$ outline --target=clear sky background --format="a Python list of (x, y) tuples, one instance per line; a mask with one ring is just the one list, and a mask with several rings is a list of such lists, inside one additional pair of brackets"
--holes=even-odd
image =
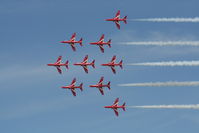
[[(141, 109), (133, 109), (127, 108), (127, 112), (120, 111), (120, 116), (116, 117), (113, 111), (102, 107), (106, 105), (111, 105), (115, 98), (119, 97), (121, 104), (125, 101), (127, 105), (148, 105), (171, 104), (199, 104), (199, 87), (119, 87), (118, 84), (127, 83), (166, 81), (199, 81), (199, 67), (152, 67), (130, 66), (124, 65), (124, 69), (116, 68), (118, 74), (114, 75), (109, 68), (100, 66), (101, 63), (106, 63), (111, 59), (113, 55), (117, 55), (118, 62), (121, 58), (126, 63), (149, 62), (161, 61), (199, 60), (199, 47), (177, 46), (173, 47), (143, 46), (128, 46), (118, 45), (118, 42), (137, 41), (163, 41), (172, 40), (176, 41), (183, 40), (192, 41), (199, 40), (198, 36), (199, 32), (199, 23), (164, 23), (138, 22), (128, 21), (128, 25), (121, 24), (121, 30), (117, 30), (115, 23), (103, 21), (114, 16), (117, 10), (121, 10), (121, 16), (128, 15), (129, 19), (139, 18), (160, 17), (197, 17), (199, 10), (197, 0), (99, 0), (9, 0), (1, 0), (0, 3), (0, 75), (0, 132), (5, 133), (53, 133), (57, 132), (62, 133), (70, 132), (75, 133), (81, 132), (92, 133), (100, 133), (111, 132), (118, 133), (125, 132), (148, 133), (173, 133), (177, 132), (186, 133), (199, 133), (199, 110), (171, 110), (165, 109), (159, 110), (149, 109), (145, 110)], [(59, 55), (63, 55), (63, 61), (69, 60), (70, 68), (67, 72), (64, 68), (63, 74), (59, 75), (55, 68), (46, 66), (47, 63), (54, 62)], [(73, 32), (77, 32), (77, 39), (83, 37), (84, 47), (77, 46), (77, 52), (73, 52), (69, 46), (58, 42), (70, 38)], [(77, 84), (84, 82), (84, 92), (77, 91), (77, 97), (73, 97), (70, 91), (61, 89), (61, 86), (69, 84), (75, 76), (77, 79)], [(83, 69), (71, 64), (81, 61), (87, 53), (90, 61), (96, 58), (96, 69), (89, 68), (89, 74), (84, 73)], [(110, 91), (105, 88), (105, 96), (102, 96), (97, 89), (87, 87), (91, 84), (97, 83), (101, 76), (105, 76), (105, 83), (111, 80), (112, 90)], [(105, 54), (101, 53), (98, 47), (89, 45), (89, 42), (97, 41), (104, 32), (106, 39), (104, 40), (113, 39), (112, 48), (105, 47)]]

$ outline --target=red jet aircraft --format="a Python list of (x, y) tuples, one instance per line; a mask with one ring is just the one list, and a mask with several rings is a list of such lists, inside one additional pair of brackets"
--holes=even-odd
[(83, 67), (85, 72), (88, 73), (88, 68), (87, 68), (90, 64), (94, 69), (95, 67), (95, 60), (94, 60), (90, 63), (88, 63), (88, 55), (86, 55), (83, 61), (79, 63), (75, 63), (74, 65), (81, 66)]
[(71, 38), (70, 40), (66, 41), (61, 41), (61, 43), (66, 43), (70, 44), (74, 52), (75, 50), (76, 52), (75, 43), (79, 43), (81, 47), (82, 45), (82, 38), (78, 41), (75, 40), (76, 34), (77, 33), (74, 33)]
[(105, 64), (100, 64), (103, 66), (107, 66), (111, 67), (113, 73), (115, 74), (116, 73), (115, 66), (120, 66), (121, 70), (123, 68), (122, 65), (122, 61), (123, 63), (122, 59), (118, 64), (116, 62), (115, 64), (116, 56), (113, 56), (111, 61), (109, 63)]
[(61, 66), (66, 66), (67, 70), (68, 69), (68, 65), (69, 61), (67, 60), (65, 64), (61, 63), (62, 56), (59, 56), (56, 62), (52, 64), (46, 64), (49, 66), (55, 66), (56, 67), (58, 72), (61, 74), (62, 73)]
[(75, 96), (76, 96), (75, 88), (76, 90), (76, 88), (80, 88), (81, 91), (83, 91), (83, 87), (82, 89), (83, 85), (83, 84), (82, 82), (79, 86), (75, 86), (76, 80), (76, 78), (74, 78), (70, 85), (61, 87), (64, 89), (70, 89), (74, 97)]
[(102, 53), (104, 53), (104, 50), (103, 45), (108, 45), (110, 49), (111, 47), (111, 40), (110, 38), (108, 42), (104, 42), (104, 34), (103, 34), (98, 42), (92, 42), (89, 44), (94, 45), (98, 45)]
[(119, 12), (117, 12), (115, 17), (110, 19), (106, 19), (106, 21), (111, 21), (115, 22), (116, 25), (119, 30), (120, 28), (120, 23), (118, 22), (123, 21), (126, 25), (127, 23), (127, 16), (123, 17), (125, 18), (120, 18), (120, 10), (117, 11)]
[(103, 86), (103, 83), (104, 77), (101, 77), (100, 82), (99, 80), (98, 84), (94, 85), (90, 85), (90, 87), (93, 87), (98, 88), (102, 95), (104, 95), (103, 87), (108, 87), (109, 91), (111, 89), (110, 86), (110, 80), (106, 85), (104, 84)]
[(125, 103), (124, 101), (123, 105), (119, 106), (118, 104), (119, 102), (119, 98), (117, 98), (114, 103), (113, 105), (109, 106), (104, 106), (104, 108), (110, 108), (114, 110), (116, 116), (119, 116), (118, 110), (116, 109), (121, 108), (125, 111), (126, 109), (125, 110), (126, 105), (125, 107)]

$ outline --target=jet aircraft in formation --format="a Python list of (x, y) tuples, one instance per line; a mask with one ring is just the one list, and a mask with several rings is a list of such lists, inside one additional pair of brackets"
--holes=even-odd
[(88, 63), (88, 55), (86, 55), (83, 61), (79, 63), (75, 63), (74, 65), (78, 66), (82, 66), (83, 67), (85, 72), (88, 73), (88, 66), (93, 66), (91, 67), (95, 68), (95, 60), (94, 60), (90, 63)]
[(51, 64), (47, 64), (48, 66), (52, 66), (56, 67), (58, 72), (61, 74), (62, 73), (61, 66), (65, 66), (68, 70), (69, 69), (68, 65), (70, 64), (68, 64), (69, 62), (67, 59), (66, 63), (63, 64), (62, 62), (61, 64), (62, 56), (59, 56), (56, 62)]
[(119, 102), (119, 98), (117, 98), (114, 103), (113, 105), (109, 106), (104, 106), (104, 108), (109, 108), (114, 110), (116, 116), (119, 116), (118, 109), (121, 108), (125, 111), (126, 109), (125, 108), (126, 106), (124, 101), (123, 105), (119, 106), (118, 104)]
[[(62, 63), (61, 60), (62, 60), (62, 56), (59, 56), (56, 62), (55, 63), (47, 64), (48, 66), (52, 66), (56, 67), (58, 72), (61, 74), (62, 72), (61, 66), (65, 66), (68, 70), (69, 69), (68, 64), (69, 66), (69, 62), (67, 59), (66, 63)], [(104, 53), (104, 45), (108, 45), (109, 48), (111, 48), (111, 39), (109, 39), (106, 43), (104, 40), (104, 34), (102, 34), (102, 35), (99, 40), (99, 41), (90, 43), (91, 45), (95, 45), (99, 46), (101, 52)], [(82, 62), (78, 63), (74, 63), (73, 65), (80, 66), (82, 66), (85, 72), (88, 73), (88, 66), (93, 66), (91, 67), (95, 68), (95, 60), (94, 60), (90, 63), (88, 63), (88, 55), (86, 55)], [(62, 86), (61, 88), (66, 89), (70, 89), (74, 97), (75, 95), (76, 97), (76, 91), (75, 91), (78, 87), (82, 92), (83, 90), (83, 83), (82, 83), (78, 86), (74, 85), (76, 84), (76, 78), (74, 78), (71, 83), (71, 84), (66, 86)], [(127, 16), (123, 17), (125, 18), (120, 18), (120, 11), (119, 9), (114, 18), (108, 19), (105, 20), (107, 21), (111, 21), (115, 23), (117, 28), (120, 29), (120, 22), (123, 21), (126, 25), (127, 23)], [(81, 47), (82, 45), (82, 38), (78, 41), (76, 41), (76, 33), (73, 33), (70, 39), (71, 40), (63, 41), (59, 42), (62, 43), (66, 43), (70, 45), (73, 51), (76, 51), (75, 43), (79, 43)], [(93, 87), (98, 88), (101, 94), (104, 95), (104, 91), (103, 88), (106, 87), (110, 90), (110, 80), (107, 84), (103, 84), (104, 77), (101, 77), (99, 82), (95, 85), (91, 85), (88, 87)], [(111, 61), (110, 62), (105, 64), (100, 64), (103, 66), (109, 66), (114, 74), (116, 73), (115, 67), (119, 65), (122, 70), (122, 59), (119, 63), (115, 63), (116, 57), (117, 56), (113, 56)], [(104, 108), (110, 108), (114, 110), (116, 116), (119, 116), (118, 109), (121, 108), (125, 111), (125, 102), (124, 104), (120, 106), (118, 105), (119, 101), (119, 98), (117, 98), (112, 106), (104, 106)]]
[[(75, 89), (79, 88), (82, 92), (83, 90), (83, 84), (82, 82), (79, 86), (75, 86), (76, 82), (76, 78), (74, 78), (71, 83), (70, 85), (61, 87), (61, 88), (66, 89), (70, 89), (72, 92), (73, 96), (77, 96), (76, 95)], [(95, 85), (91, 85), (88, 87), (93, 87), (98, 88), (102, 95), (104, 95), (103, 88), (103, 87), (107, 87), (110, 91), (111, 87), (110, 89), (110, 80), (107, 84), (103, 84), (104, 77), (101, 77), (99, 83)]]
[(116, 25), (119, 30), (120, 28), (120, 21), (123, 21), (126, 25), (127, 23), (127, 16), (123, 17), (125, 18), (120, 18), (120, 11), (119, 9), (117, 13), (116, 13), (115, 17), (110, 19), (106, 19), (106, 21), (111, 21), (115, 22)]
[(101, 64), (102, 66), (106, 66), (110, 67), (113, 73), (116, 74), (115, 66), (120, 66), (121, 70), (123, 68), (122, 63), (123, 62), (122, 59), (119, 63), (115, 63), (116, 57), (117, 56), (113, 56), (111, 61), (109, 63), (105, 64)]
[(82, 42), (83, 39), (82, 38), (78, 41), (75, 40), (76, 36), (76, 33), (74, 33), (71, 38), (70, 40), (66, 41), (61, 41), (61, 43), (66, 43), (70, 44), (74, 52), (75, 51), (76, 51), (75, 43), (79, 43), (81, 47), (82, 45), (83, 47)]
[(66, 89), (70, 89), (74, 97), (75, 95), (76, 97), (76, 94), (75, 89), (78, 88), (82, 91), (83, 91), (83, 84), (82, 82), (79, 86), (75, 86), (76, 82), (76, 78), (74, 78), (71, 83), (71, 84), (67, 86), (64, 86), (61, 88)]
[[(93, 66), (91, 67), (95, 68), (95, 60), (93, 60), (93, 61), (89, 63), (88, 60), (88, 55), (86, 55), (83, 60), (83, 61), (78, 63), (74, 63), (73, 65), (78, 66), (82, 66), (85, 72), (88, 73), (88, 66)], [(123, 68), (122, 63), (123, 63), (122, 59), (119, 63), (115, 63), (116, 57), (117, 56), (113, 56), (111, 61), (110, 62), (105, 64), (101, 64), (101, 66), (106, 66), (110, 67), (113, 73), (116, 74), (115, 66), (116, 68), (116, 66), (120, 66), (121, 70)], [(69, 61), (65, 61), (67, 62), (63, 64), (62, 62), (61, 64), (61, 60), (62, 56), (59, 56), (56, 62), (52, 64), (46, 64), (49, 66), (55, 66), (60, 74), (62, 73), (61, 66), (66, 66), (67, 70), (69, 68), (68, 65), (69, 65)]]
[(99, 38), (101, 39), (97, 42), (92, 42), (89, 44), (94, 45), (98, 45), (102, 53), (104, 53), (104, 50), (103, 45), (108, 45), (110, 49), (111, 47), (111, 40), (110, 38), (108, 42), (104, 42), (104, 34)]
[(93, 87), (98, 88), (101, 94), (104, 95), (103, 87), (107, 87), (110, 91), (111, 87), (110, 89), (110, 80), (107, 84), (103, 84), (104, 77), (101, 77), (100, 82), (99, 80), (98, 84), (94, 85), (90, 85), (90, 87)]

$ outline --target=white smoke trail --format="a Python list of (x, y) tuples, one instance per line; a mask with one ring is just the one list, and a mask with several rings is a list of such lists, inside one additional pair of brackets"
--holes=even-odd
[(192, 105), (152, 105), (138, 106), (127, 106), (130, 108), (135, 108), (150, 109), (199, 109), (199, 104), (194, 104)]
[(144, 42), (121, 42), (121, 44), (128, 45), (147, 45), (162, 46), (199, 46), (199, 41), (148, 41)]
[(123, 84), (119, 84), (119, 86), (130, 87), (160, 87), (175, 86), (199, 86), (199, 81), (191, 81), (179, 82), (173, 81), (169, 81), (167, 82), (154, 82), (140, 83), (135, 83)]
[(126, 65), (141, 66), (199, 66), (199, 61), (170, 61), (168, 62), (152, 62), (138, 63), (132, 63)]
[(183, 22), (190, 22), (195, 23), (199, 22), (199, 17), (196, 17), (192, 18), (151, 18), (137, 19), (130, 19), (133, 21), (139, 21), (154, 22), (178, 22), (176, 23)]

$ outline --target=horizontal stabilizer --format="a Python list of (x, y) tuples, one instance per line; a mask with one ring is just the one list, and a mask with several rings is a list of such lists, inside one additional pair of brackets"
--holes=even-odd
[(108, 45), (110, 49), (111, 47), (111, 38), (108, 42)]
[(81, 83), (80, 86), (80, 90), (83, 91), (83, 83)]
[(92, 63), (92, 67), (95, 68), (95, 60), (93, 60)]
[(119, 63), (120, 68), (123, 69), (122, 63), (123, 63), (122, 59)]
[(122, 104), (123, 108), (121, 108), (125, 111), (126, 111), (125, 107), (126, 103), (124, 102), (123, 106)]
[(111, 89), (110, 86), (110, 80), (107, 85), (108, 89), (110, 90)]
[(124, 23), (127, 24), (127, 17), (126, 15), (123, 19)]
[(82, 38), (79, 40), (80, 46), (83, 46), (82, 41), (83, 40)]
[(65, 64), (66, 68), (69, 69), (69, 65), (68, 67), (69, 64), (69, 61), (67, 60)]

